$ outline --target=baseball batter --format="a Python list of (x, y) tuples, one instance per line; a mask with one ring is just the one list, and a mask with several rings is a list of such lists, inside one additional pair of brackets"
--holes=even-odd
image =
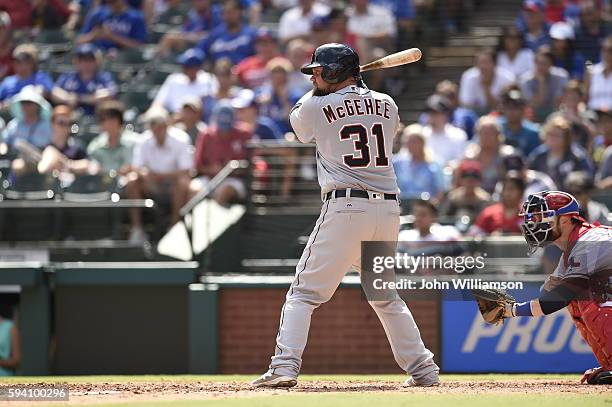
[[(389, 95), (367, 89), (360, 78), (358, 54), (349, 47), (339, 44), (324, 44), (314, 51), (311, 63), (302, 67), (301, 72), (310, 76), (315, 88), (301, 98), (290, 113), (290, 121), (297, 137), (303, 143), (316, 142), (318, 178), (322, 191), (322, 210), (296, 268), (295, 278), (288, 291), (281, 313), (275, 351), (268, 371), (251, 384), (257, 387), (291, 387), (296, 386), (313, 310), (330, 299), (351, 266), (359, 270), (361, 241), (397, 241), (399, 225), (398, 187), (391, 162), (392, 142), (399, 124), (398, 107)], [(405, 303), (395, 294), (395, 298), (387, 301), (369, 301), (384, 327), (396, 361), (410, 376), (405, 385), (431, 386), (439, 384), (438, 367), (433, 360), (433, 354), (424, 346), (415, 322)]]
[(563, 256), (554, 272), (546, 281), (542, 295), (537, 299), (521, 303), (506, 303), (502, 318), (521, 316), (536, 316), (547, 315), (567, 307), (579, 331), (592, 350), (601, 366), (586, 371), (581, 381), (591, 384), (612, 384), (612, 228), (589, 224), (579, 216), (580, 209), (577, 200), (569, 194), (561, 191), (549, 191), (530, 195), (524, 204), (521, 213), (524, 218), (522, 231), (532, 254), (539, 247), (552, 242), (563, 251)]

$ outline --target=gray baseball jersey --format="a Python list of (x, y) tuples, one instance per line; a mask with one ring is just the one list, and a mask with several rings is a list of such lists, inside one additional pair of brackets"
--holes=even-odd
[(356, 86), (350, 86), (325, 96), (313, 96), (311, 91), (300, 99), (291, 112), (290, 121), (298, 139), (303, 142), (315, 141), (317, 149), (318, 178), (323, 194), (335, 189), (351, 188), (386, 193), (398, 193), (396, 178), (391, 162), (393, 142), (399, 124), (398, 107), (391, 97), (385, 94)]

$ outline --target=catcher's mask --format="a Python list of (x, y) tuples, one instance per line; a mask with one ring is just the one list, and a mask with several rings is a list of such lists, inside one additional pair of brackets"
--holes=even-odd
[(570, 194), (560, 191), (547, 191), (529, 195), (518, 215), (523, 217), (523, 223), (521, 226), (522, 233), (528, 245), (528, 254), (533, 254), (539, 247), (543, 247), (545, 243), (553, 240), (552, 232), (553, 228), (553, 223), (556, 216), (565, 215), (572, 215), (577, 218), (581, 219), (579, 215), (580, 208), (576, 199)]
[(314, 68), (319, 67), (323, 68), (321, 76), (323, 80), (331, 84), (336, 84), (341, 82), (350, 77), (355, 77), (359, 82), (360, 78), (360, 73), (359, 57), (355, 50), (348, 46), (343, 44), (334, 43), (330, 43), (319, 46), (313, 53), (311, 63), (303, 66), (301, 72), (308, 75), (312, 75)]

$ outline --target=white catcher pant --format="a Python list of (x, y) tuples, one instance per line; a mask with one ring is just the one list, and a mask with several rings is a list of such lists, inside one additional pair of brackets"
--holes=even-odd
[[(322, 210), (296, 269), (296, 276), (288, 291), (281, 313), (275, 351), (270, 366), (273, 373), (297, 377), (301, 366), (303, 352), (306, 344), (313, 310), (330, 299), (351, 266), (360, 271), (361, 241), (397, 241), (400, 209), (398, 203), (393, 200), (354, 198), (336, 198), (323, 203)], [(392, 348), (394, 357), (399, 366), (417, 380), (439, 370), (433, 360), (433, 353), (424, 346), (417, 326), (406, 304), (396, 294), (394, 299), (386, 301), (369, 301), (381, 322)]]

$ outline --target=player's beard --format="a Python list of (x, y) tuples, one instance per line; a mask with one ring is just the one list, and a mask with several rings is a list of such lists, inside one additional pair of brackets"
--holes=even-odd
[(313, 96), (325, 96), (330, 94), (331, 93), (329, 90), (325, 90), (320, 88), (314, 84), (313, 85)]

